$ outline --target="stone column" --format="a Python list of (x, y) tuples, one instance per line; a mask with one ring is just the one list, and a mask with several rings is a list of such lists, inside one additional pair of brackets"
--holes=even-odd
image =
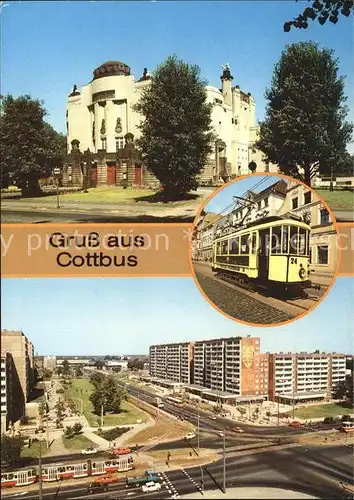
[(103, 186), (107, 185), (107, 167), (106, 160), (105, 155), (106, 157), (106, 151), (101, 149), (100, 148), (97, 152), (97, 186)]

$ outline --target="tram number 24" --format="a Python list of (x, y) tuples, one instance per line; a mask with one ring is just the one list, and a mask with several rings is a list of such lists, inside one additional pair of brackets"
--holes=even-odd
[(290, 262), (292, 264), (297, 264), (297, 258), (293, 257), (291, 257)]

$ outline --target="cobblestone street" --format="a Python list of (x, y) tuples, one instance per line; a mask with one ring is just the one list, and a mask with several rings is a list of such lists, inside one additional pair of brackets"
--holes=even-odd
[(223, 311), (236, 319), (252, 323), (262, 323), (266, 324), (279, 323), (291, 319), (292, 316), (278, 310), (271, 306), (266, 305), (257, 300), (250, 297), (243, 292), (230, 287), (226, 284), (220, 282), (201, 273), (197, 273), (197, 278), (201, 287), (211, 301)]

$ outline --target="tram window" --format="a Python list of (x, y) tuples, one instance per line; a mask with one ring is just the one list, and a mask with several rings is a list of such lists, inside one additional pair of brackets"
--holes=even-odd
[(229, 240), (229, 253), (232, 254), (239, 254), (239, 237), (237, 237)]
[(217, 242), (216, 247), (216, 254), (219, 255), (220, 255), (221, 251), (221, 246), (220, 242)]
[(298, 254), (301, 255), (306, 255), (306, 230), (302, 228), (300, 228), (299, 231), (299, 241)]
[(282, 226), (283, 239), (282, 244), (282, 253), (288, 253), (288, 245), (289, 231), (289, 227), (287, 226)]
[(290, 244), (289, 253), (292, 254), (296, 254), (297, 256), (298, 240), (298, 228), (294, 226), (290, 226)]
[(228, 251), (228, 240), (224, 240), (223, 242), (222, 240), (222, 255), (227, 255)]
[(271, 250), (272, 254), (280, 254), (282, 249), (281, 246), (281, 226), (277, 227), (273, 227), (272, 230), (272, 243)]
[(8, 480), (12, 480), (14, 478), (14, 474), (10, 473), (8, 475)]
[(310, 255), (311, 250), (310, 247), (310, 235), (309, 231), (306, 231), (307, 236), (306, 239), (306, 255)]
[(253, 232), (255, 233), (252, 233), (252, 253), (255, 254), (256, 254), (257, 248), (257, 233)]
[(245, 235), (241, 236), (241, 254), (248, 254), (249, 252), (249, 235)]
[(66, 469), (65, 466), (63, 467), (58, 467), (58, 472), (60, 473), (65, 472)]

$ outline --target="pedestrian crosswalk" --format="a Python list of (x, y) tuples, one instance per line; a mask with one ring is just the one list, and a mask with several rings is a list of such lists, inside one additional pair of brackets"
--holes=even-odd
[(203, 491), (201, 487), (198, 484), (189, 474), (186, 470), (182, 468), (181, 470), (188, 479), (193, 483), (197, 490), (201, 493), (203, 493)]
[(160, 472), (162, 473), (158, 473), (158, 475), (160, 479), (161, 484), (165, 487), (170, 496), (168, 497), (174, 499), (179, 498), (179, 494), (176, 489), (172, 482), (165, 473), (166, 472)]

